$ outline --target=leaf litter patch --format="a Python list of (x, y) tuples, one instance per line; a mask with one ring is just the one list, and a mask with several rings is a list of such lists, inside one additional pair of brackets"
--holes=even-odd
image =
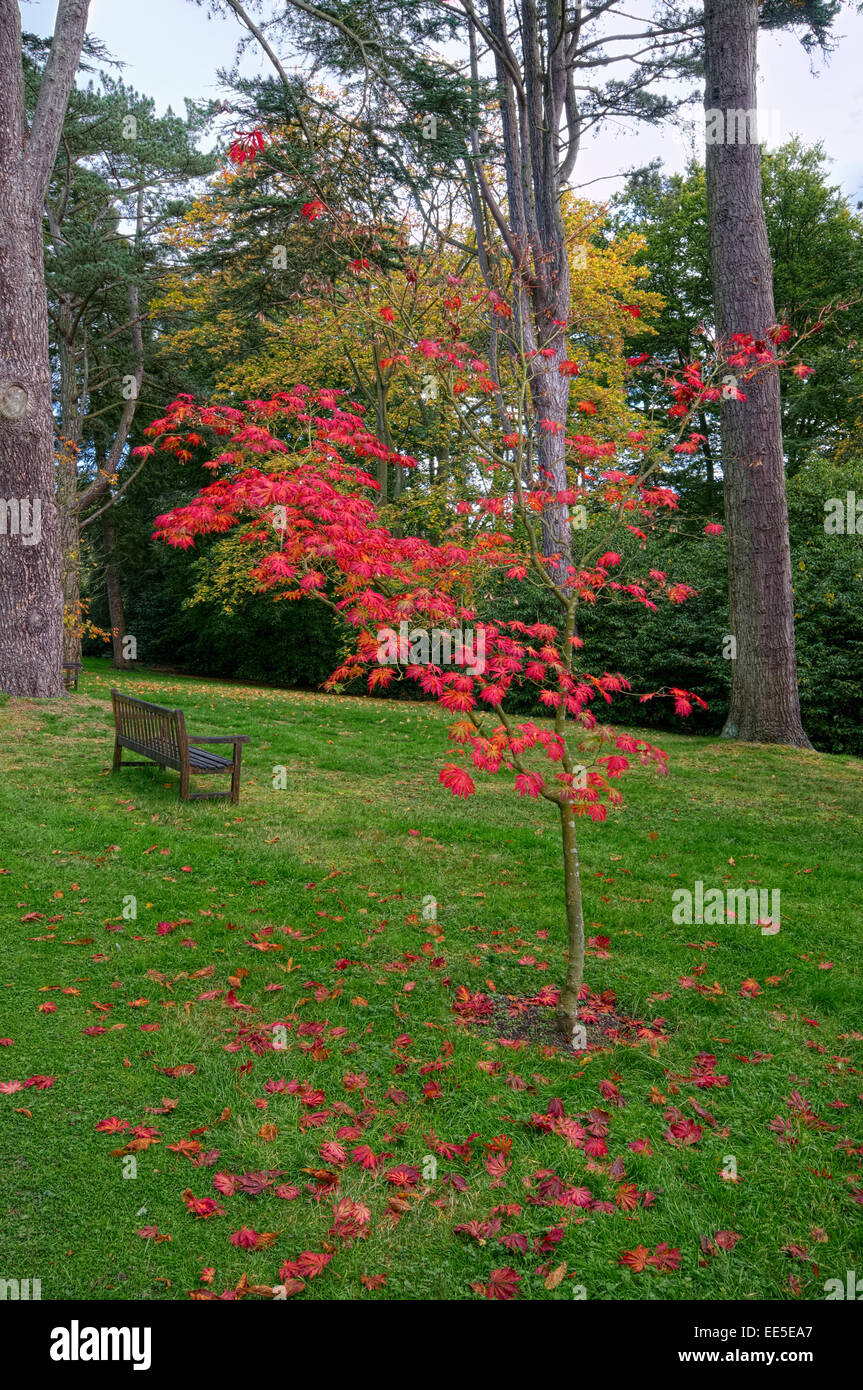
[[(453, 1010), (459, 1022), (474, 1027), (492, 1027), (503, 1042), (524, 1042), (559, 1047), (565, 1046), (556, 1018), (559, 990), (548, 985), (535, 995), (487, 994), (480, 991), (472, 992), (464, 985), (457, 987)], [(583, 1031), (578, 1039), (581, 1046), (574, 1051), (584, 1051), (647, 1042), (653, 1048), (667, 1037), (667, 1020), (658, 1017), (649, 1022), (618, 1011), (616, 993), (609, 989), (596, 994), (583, 984), (579, 994), (579, 1018)]]

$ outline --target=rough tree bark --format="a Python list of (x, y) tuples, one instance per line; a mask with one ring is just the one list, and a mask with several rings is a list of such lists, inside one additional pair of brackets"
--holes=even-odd
[(52, 43), (31, 128), (27, 126), (23, 81), (20, 16), (17, 0), (0, 0), (0, 500), (0, 689), (12, 695), (50, 697), (62, 695), (62, 602), (58, 519), (54, 496), (53, 421), (42, 232), (43, 205), (61, 133), (63, 117), (80, 58), (86, 27), (89, 0), (60, 0)]
[[(741, 384), (747, 401), (727, 400), (721, 406), (722, 460), (728, 552), (730, 630), (736, 641), (730, 708), (723, 736), (755, 742), (810, 746), (802, 725), (797, 684), (790, 555), (778, 371), (772, 368)], [(760, 147), (745, 120), (729, 119), (728, 112), (751, 112), (757, 108), (757, 42), (759, 7), (757, 0), (705, 0), (705, 105), (708, 111), (722, 111), (724, 139), (706, 143), (706, 168), (710, 250), (717, 332), (721, 339), (737, 331), (763, 341), (775, 320), (771, 262), (761, 192)]]

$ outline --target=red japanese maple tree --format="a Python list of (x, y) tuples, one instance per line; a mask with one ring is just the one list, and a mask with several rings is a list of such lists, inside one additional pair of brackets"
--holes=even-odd
[[(249, 548), (249, 572), (261, 589), (284, 601), (311, 595), (337, 613), (351, 638), (350, 653), (326, 684), (335, 689), (363, 674), (371, 691), (389, 686), (400, 674), (414, 680), (454, 718), (448, 730), (453, 749), (438, 778), (457, 797), (474, 793), (473, 771), (507, 774), (518, 796), (545, 800), (556, 809), (560, 824), (568, 952), (567, 970), (558, 1001), (558, 1022), (568, 1038), (577, 1026), (585, 944), (577, 827), (582, 817), (601, 822), (622, 799), (617, 783), (635, 765), (646, 764), (666, 774), (666, 753), (649, 742), (605, 725), (599, 712), (631, 684), (619, 673), (590, 674), (582, 665), (577, 609), (606, 598), (654, 609), (662, 601), (679, 604), (694, 592), (658, 570), (624, 575), (620, 552), (607, 544), (615, 532), (641, 539), (678, 505), (676, 493), (656, 477), (670, 451), (690, 448), (689, 417), (722, 394), (695, 362), (669, 380), (671, 434), (658, 449), (637, 430), (616, 441), (581, 434), (566, 440), (572, 457), (572, 484), (564, 491), (549, 489), (531, 467), (531, 420), (493, 446), (476, 438), (475, 487), (461, 499), (443, 542), (396, 534), (382, 523), (373, 499), (377, 484), (365, 465), (381, 461), (410, 468), (416, 461), (386, 448), (364, 422), (362, 410), (337, 392), (300, 386), (266, 400), (247, 400), (241, 409), (180, 397), (147, 430), (160, 447), (186, 459), (205, 448), (216, 479), (191, 502), (156, 518), (155, 536), (176, 547), (190, 547), (197, 536), (234, 531)], [(483, 598), (497, 574), (545, 590), (558, 604), (560, 624), (482, 621)], [(438, 376), (454, 402), (489, 389), (488, 365), (465, 352), (465, 344), (422, 341), (415, 352)], [(559, 558), (542, 554), (540, 530), (544, 509), (562, 505), (582, 513), (571, 534), (582, 539), (581, 555), (569, 557), (561, 583)], [(478, 644), (457, 642), (436, 665), (425, 652), (430, 628), (452, 638), (467, 628), (482, 635), (484, 660), (477, 660)], [(548, 712), (548, 722), (513, 716), (510, 695), (527, 686)], [(685, 716), (698, 696), (673, 689), (641, 693), (642, 700), (665, 694)], [(736, 352), (757, 370), (759, 345), (736, 342)], [(721, 525), (707, 524), (707, 535), (721, 533)]]

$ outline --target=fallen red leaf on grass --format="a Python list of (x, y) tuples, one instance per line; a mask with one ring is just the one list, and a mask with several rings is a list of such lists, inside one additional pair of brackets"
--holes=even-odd
[(740, 1234), (729, 1230), (717, 1231), (714, 1237), (714, 1241), (716, 1245), (725, 1250), (732, 1250), (738, 1241), (742, 1238)]
[(238, 1248), (259, 1250), (269, 1248), (277, 1238), (277, 1233), (269, 1232), (259, 1233), (248, 1227), (241, 1227), (238, 1231), (234, 1232), (229, 1236), (229, 1240)]
[(681, 1257), (679, 1248), (672, 1248), (664, 1242), (657, 1245), (654, 1254), (650, 1256), (648, 1262), (662, 1272), (675, 1272), (680, 1263)]
[(307, 1278), (315, 1277), (321, 1273), (332, 1258), (332, 1253), (305, 1251), (296, 1260), (284, 1262), (279, 1271), (279, 1278), (283, 1279), (301, 1276)]
[(618, 1264), (628, 1267), (637, 1273), (642, 1271), (646, 1268), (650, 1255), (649, 1249), (641, 1245), (637, 1245), (633, 1251), (623, 1252), (618, 1260)]
[(486, 1298), (490, 1300), (509, 1301), (517, 1296), (521, 1277), (512, 1267), (502, 1267), (492, 1270), (490, 1275), (488, 1285), (482, 1287)]

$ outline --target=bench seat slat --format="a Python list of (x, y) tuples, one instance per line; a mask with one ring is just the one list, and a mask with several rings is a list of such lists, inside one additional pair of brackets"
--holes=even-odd
[(232, 759), (216, 754), (212, 754), (194, 747), (189, 746), (189, 761), (191, 766), (203, 770), (210, 770), (217, 771), (232, 767)]

